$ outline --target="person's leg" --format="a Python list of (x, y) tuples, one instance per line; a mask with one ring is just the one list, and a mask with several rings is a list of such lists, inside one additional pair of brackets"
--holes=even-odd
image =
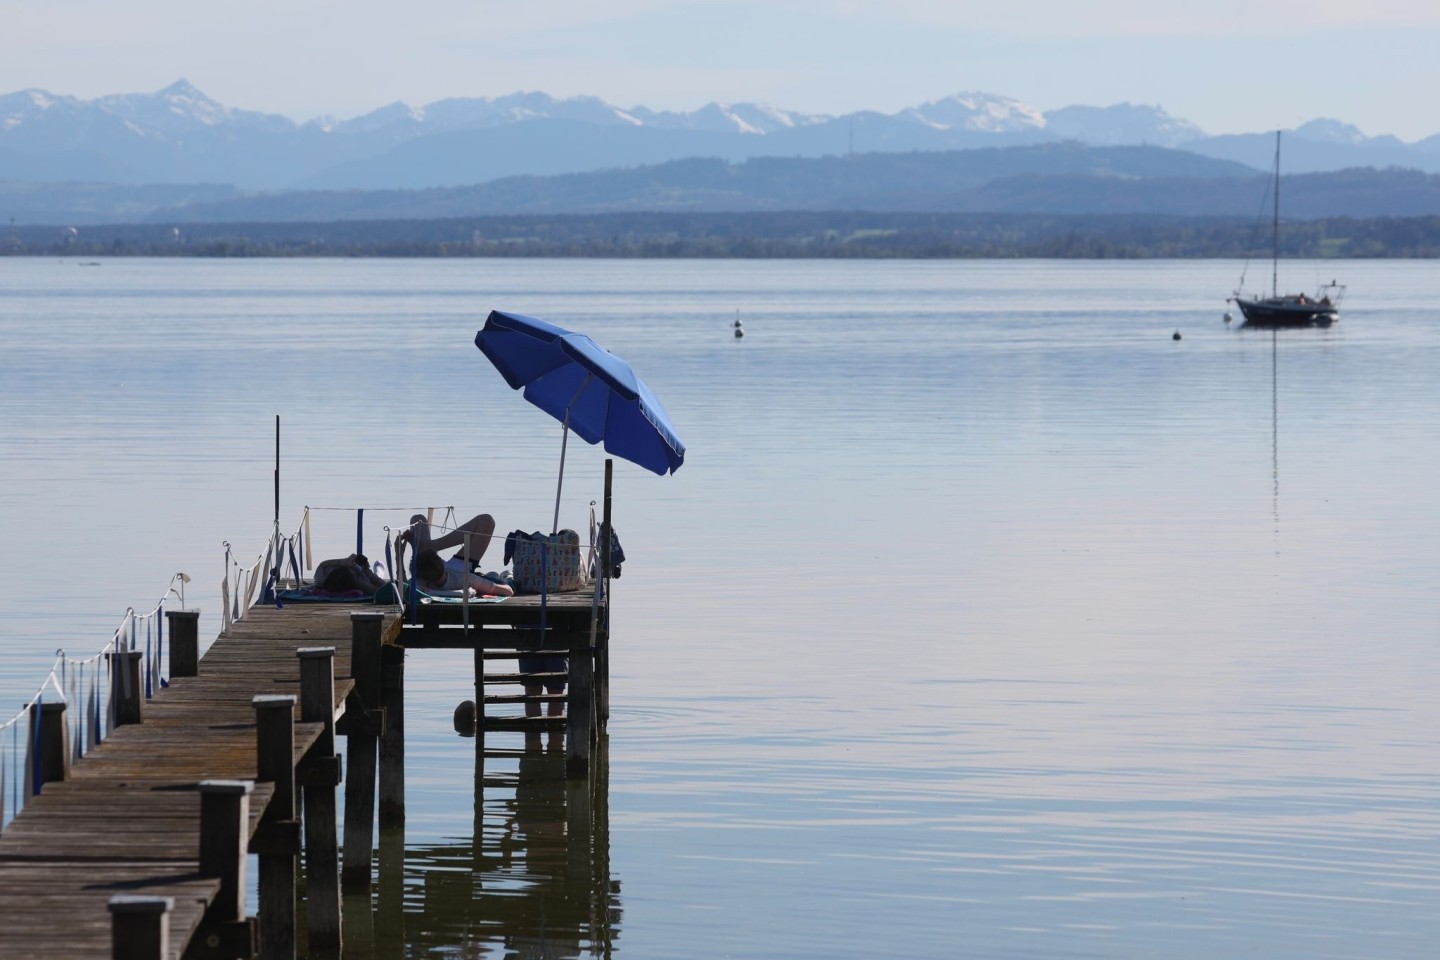
[[(543, 687), (540, 683), (531, 684), (527, 683), (523, 685), (526, 697), (533, 697), (538, 696), (542, 693)], [(541, 705), (537, 702), (527, 702), (525, 705), (525, 715), (528, 717), (539, 717), (541, 714)]]
[(398, 539), (404, 542), (409, 542), (417, 554), (428, 548), (434, 550), (429, 523), (425, 514), (414, 514), (411, 519), (409, 527), (400, 533)]
[(495, 530), (495, 520), (490, 514), (481, 514), (467, 521), (454, 530), (430, 541), (431, 548), (439, 551), (456, 545), (462, 549), (456, 554), (471, 563), (477, 563), (486, 551)]

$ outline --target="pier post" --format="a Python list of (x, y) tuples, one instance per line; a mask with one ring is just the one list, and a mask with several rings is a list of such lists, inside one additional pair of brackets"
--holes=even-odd
[(338, 957), (342, 947), (336, 788), (340, 781), (340, 761), (335, 752), (334, 701), (334, 647), (297, 649), (301, 670), (301, 722), (323, 724), (322, 732), (304, 759), (298, 778), (303, 788), (304, 857), (306, 880), (306, 915), (309, 953), (317, 957)]
[(380, 831), (378, 853), (379, 866), (378, 871), (379, 878), (374, 912), (375, 920), (375, 954), (378, 960), (400, 960), (405, 954), (404, 889), (404, 850), (405, 838), (403, 825), (392, 827), (382, 827)]
[(485, 701), (486, 692), (485, 635), (482, 630), (473, 634), (474, 645), (472, 650), (475, 694), (473, 714), (474, 718), (475, 749), (482, 767), (485, 742), (486, 710)]
[(41, 783), (66, 781), (70, 776), (70, 743), (69, 730), (66, 721), (66, 704), (62, 702), (45, 702), (41, 704), (40, 721)]
[(296, 816), (294, 753), (294, 710), (297, 700), (292, 695), (257, 695), (252, 700), (257, 726), (257, 780), (274, 784), (274, 793), (264, 815), (256, 844), (259, 857), (259, 960), (294, 960), (297, 952), (296, 933), (296, 857), (299, 851), (299, 823)]
[(380, 709), (382, 664), (381, 659), (383, 612), (358, 612), (351, 614), (352, 632), (351, 672), (355, 685), (347, 700), (346, 723), (346, 771), (343, 863), (341, 880), (344, 891), (369, 890), (373, 863), (379, 726), (384, 723), (384, 712)]
[(586, 634), (580, 647), (574, 646), (576, 634), (571, 633), (568, 675), (568, 697), (566, 709), (566, 778), (582, 778), (588, 776), (594, 723), (594, 650), (590, 645)]
[(403, 647), (388, 645), (381, 648), (381, 697), (386, 719), (385, 730), (380, 739), (379, 748), (379, 799), (378, 820), (381, 831), (403, 825), (405, 818), (404, 664), (405, 652)]
[(255, 923), (245, 916), (247, 884), (246, 868), (249, 833), (249, 798), (254, 784), (249, 781), (212, 780), (199, 783), (200, 803), (199, 871), (201, 876), (220, 879), (220, 890), (207, 908), (194, 941), (203, 946), (205, 956), (217, 958), (251, 958), (255, 951)]
[(174, 906), (174, 899), (169, 897), (119, 894), (111, 897), (107, 904), (112, 920), (112, 960), (170, 960), (169, 915)]
[(115, 727), (142, 722), (143, 688), (141, 684), (141, 660), (144, 654), (140, 651), (120, 651), (111, 655), (113, 667), (111, 692), (115, 715)]
[(603, 581), (603, 610), (604, 622), (599, 624), (596, 642), (596, 672), (597, 712), (601, 725), (608, 721), (610, 713), (609, 670), (609, 643), (610, 571), (612, 559), (612, 493), (613, 459), (607, 458), (605, 464), (601, 534), (601, 569), (597, 578)]
[(193, 677), (198, 675), (199, 654), (198, 645), (198, 622), (200, 610), (165, 611), (165, 615), (170, 631), (169, 674), (170, 678), (183, 677)]

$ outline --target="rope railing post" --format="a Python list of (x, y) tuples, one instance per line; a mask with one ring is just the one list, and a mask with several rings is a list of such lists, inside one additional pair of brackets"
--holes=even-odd
[(169, 675), (172, 679), (179, 677), (194, 677), (198, 675), (199, 654), (198, 645), (198, 624), (201, 610), (167, 610), (164, 615), (170, 626)]
[(70, 733), (66, 718), (67, 704), (63, 700), (40, 704), (40, 783), (61, 782), (69, 779), (71, 771)]
[(111, 696), (113, 708), (113, 727), (142, 723), (142, 690), (140, 680), (141, 659), (143, 655), (140, 651), (118, 650), (112, 654), (112, 685)]

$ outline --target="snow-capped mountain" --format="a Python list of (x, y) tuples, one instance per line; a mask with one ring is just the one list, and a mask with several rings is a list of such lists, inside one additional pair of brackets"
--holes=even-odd
[(958, 94), (925, 103), (901, 112), (901, 116), (907, 117), (938, 130), (990, 133), (1013, 133), (1040, 130), (1046, 126), (1045, 116), (1033, 107), (1011, 98), (978, 92)]
[(642, 106), (633, 108), (627, 112), (646, 126), (658, 129), (699, 131), (764, 135), (794, 128), (827, 123), (835, 118), (829, 116), (803, 114), (778, 109), (766, 104), (740, 103), (736, 104), (712, 102), (694, 111), (684, 113), (651, 110)]
[[(889, 114), (868, 110), (835, 116), (790, 111), (766, 104), (713, 102), (687, 112), (618, 107), (598, 97), (556, 98), (542, 92), (520, 92), (501, 97), (450, 98), (419, 106), (397, 102), (351, 119), (318, 118), (302, 124), (282, 116), (226, 107), (183, 79), (155, 93), (119, 94), (88, 100), (32, 89), (0, 96), (0, 179), (113, 183), (231, 184), (243, 190), (409, 188), (460, 185), (516, 174), (558, 174), (656, 163), (687, 157), (717, 157), (733, 161), (762, 156), (813, 157), (875, 152), (945, 151), (1072, 140), (1094, 145), (1144, 144), (1173, 147), (1268, 168), (1274, 141), (1269, 134), (1208, 136), (1199, 127), (1158, 107), (1123, 103), (1105, 107), (1075, 106), (1044, 112), (1016, 99), (983, 92), (957, 93)], [(1314, 120), (1293, 131), (1286, 148), (1286, 172), (1393, 165), (1440, 171), (1440, 137), (1409, 146), (1391, 137), (1369, 137), (1339, 120)]]
[(1357, 145), (1363, 144), (1369, 139), (1357, 126), (1328, 118), (1317, 118), (1297, 127), (1293, 132), (1294, 136), (1318, 142)]
[(1044, 116), (1046, 130), (1063, 139), (1073, 139), (1099, 145), (1114, 145), (1143, 143), (1160, 146), (1175, 147), (1206, 137), (1205, 131), (1189, 121), (1173, 117), (1159, 106), (1131, 104), (1127, 102), (1106, 107), (1072, 106), (1046, 112)]

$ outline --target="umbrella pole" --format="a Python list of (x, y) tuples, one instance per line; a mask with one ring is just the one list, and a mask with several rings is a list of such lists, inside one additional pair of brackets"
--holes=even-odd
[(554, 516), (552, 522), (552, 535), (558, 532), (558, 516), (560, 505), (566, 447), (568, 436), (568, 413), (562, 427), (562, 449), (559, 474), (557, 481), (557, 489)]
[(558, 522), (566, 447), (566, 443), (568, 439), (568, 424), (571, 410), (593, 378), (593, 374), (587, 373), (566, 409), (566, 414), (562, 424), (562, 446), (559, 477), (557, 481), (557, 490), (555, 510), (552, 525), (552, 536), (558, 532)]

